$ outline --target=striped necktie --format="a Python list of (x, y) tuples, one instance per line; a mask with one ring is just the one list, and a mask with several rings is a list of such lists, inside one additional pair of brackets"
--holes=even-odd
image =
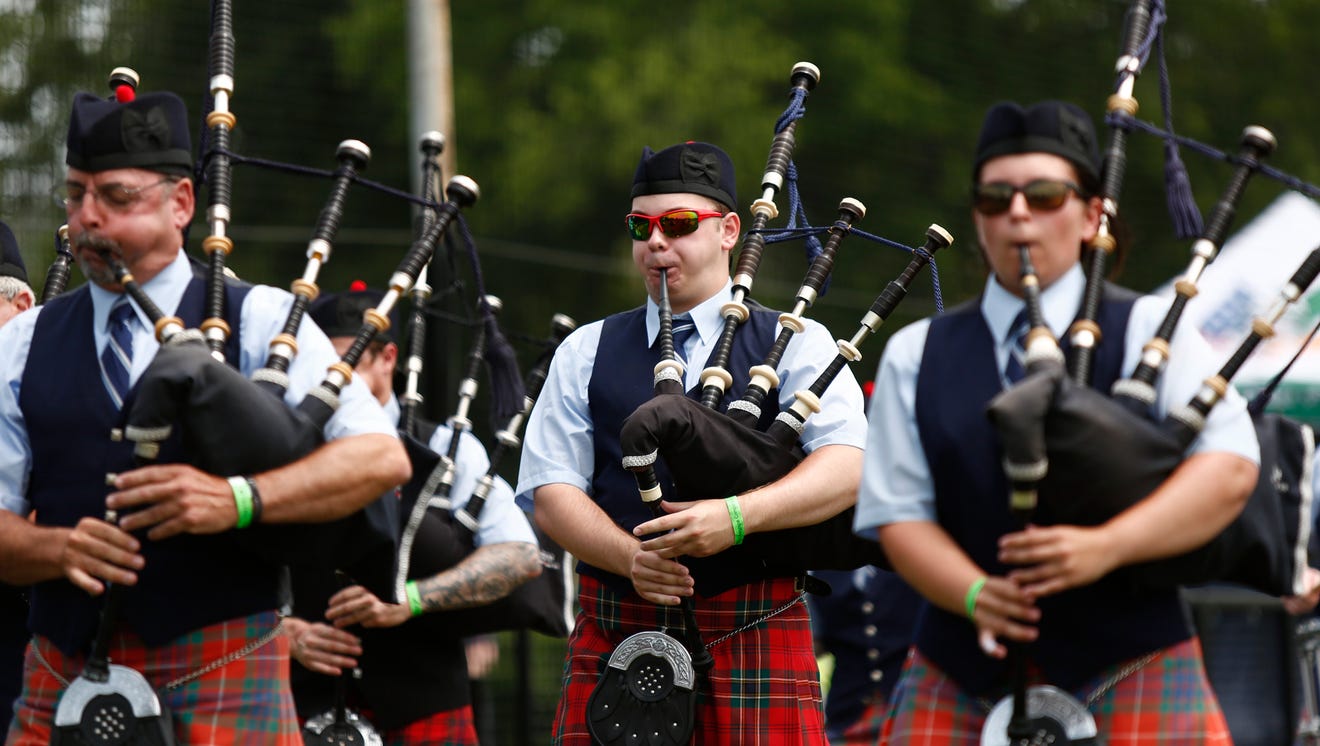
[(128, 393), (133, 350), (132, 335), (133, 307), (125, 300), (121, 300), (111, 310), (108, 322), (108, 338), (101, 355), (102, 374), (105, 385), (112, 398), (117, 409), (122, 408), (124, 399)]
[(678, 356), (686, 363), (687, 359), (685, 347), (687, 341), (695, 331), (695, 323), (689, 314), (685, 313), (673, 318), (671, 330), (674, 348)]
[(1026, 315), (1026, 310), (1024, 309), (1018, 313), (1010, 327), (1008, 339), (1012, 341), (1004, 370), (1004, 376), (1008, 384), (1012, 385), (1024, 378), (1026, 373), (1024, 368), (1025, 352), (1024, 345), (1029, 326)]

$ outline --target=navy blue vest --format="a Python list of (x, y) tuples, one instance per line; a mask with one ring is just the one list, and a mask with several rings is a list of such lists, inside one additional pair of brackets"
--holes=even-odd
[[(90, 291), (85, 286), (46, 304), (37, 320), (18, 402), (27, 426), (33, 462), (27, 495), (40, 525), (72, 527), (84, 516), (104, 516), (105, 473), (126, 471), (134, 466), (130, 442), (110, 442), (111, 429), (120, 427), (137, 390), (130, 391), (123, 412), (115, 409), (101, 381), (94, 340)], [(159, 645), (195, 628), (277, 607), (277, 570), (238, 548), (233, 531), (214, 535), (182, 535), (155, 542), (140, 536), (146, 566), (125, 596), (121, 621), (150, 645)], [(103, 603), (61, 578), (34, 586), (28, 626), (70, 655), (87, 651)], [(227, 319), (233, 332), (225, 354), (232, 365), (238, 359), (239, 311), (250, 287), (234, 283), (226, 287)], [(175, 314), (193, 329), (204, 319), (204, 281), (195, 276), (185, 292)], [(158, 463), (187, 462), (178, 433), (164, 443)]]
[[(654, 395), (653, 370), (660, 357), (659, 348), (647, 348), (645, 306), (605, 318), (588, 390), (595, 454), (595, 467), (592, 482), (593, 498), (618, 525), (629, 532), (652, 517), (639, 496), (634, 475), (622, 468), (619, 435), (624, 420)], [(735, 335), (729, 368), (734, 380), (719, 408), (722, 412), (730, 401), (741, 397), (748, 383), (747, 370), (763, 361), (778, 332), (778, 312), (753, 306), (751, 315)], [(708, 558), (685, 558), (700, 595), (710, 596), (737, 586), (780, 574), (768, 569), (740, 545)], [(632, 581), (579, 561), (577, 571), (602, 581), (619, 593), (633, 592)], [(655, 468), (666, 500), (685, 500), (713, 497), (709, 495), (677, 495), (662, 459)], [(776, 405), (764, 408), (760, 429), (765, 429), (778, 413)], [(778, 388), (766, 395), (765, 401), (778, 403)], [(687, 394), (695, 399), (701, 394), (698, 386)]]
[[(1008, 509), (1008, 490), (998, 438), (985, 412), (988, 402), (1001, 391), (992, 335), (982, 316), (979, 298), (931, 321), (917, 381), (915, 408), (919, 434), (934, 482), (938, 522), (983, 570), (998, 576), (1012, 569), (997, 561), (997, 540), (1016, 528)], [(1051, 683), (1074, 690), (1107, 666), (1187, 639), (1192, 635), (1176, 590), (1138, 595), (1109, 577), (1092, 585), (1042, 599), (1038, 640), (1027, 650)], [(918, 631), (916, 647), (966, 691), (976, 695), (991, 694), (1007, 686), (1007, 664), (987, 657), (979, 648), (969, 620), (927, 604)], [(1106, 392), (1121, 375), (1125, 333), (1135, 294), (1109, 284), (1098, 317), (1104, 340), (1096, 349), (1092, 386)]]
[(825, 703), (826, 727), (828, 737), (842, 741), (844, 732), (859, 720), (868, 705), (877, 695), (889, 701), (910, 647), (922, 598), (901, 577), (891, 571), (874, 569), (860, 589), (855, 584), (855, 571), (813, 571), (813, 575), (828, 582), (833, 591), (828, 595), (807, 594), (814, 641), (834, 655), (835, 662)]

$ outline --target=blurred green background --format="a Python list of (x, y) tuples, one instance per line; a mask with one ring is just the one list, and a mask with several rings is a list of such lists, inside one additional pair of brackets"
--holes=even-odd
[[(735, 159), (744, 214), (755, 194), (776, 120), (788, 101), (789, 71), (799, 59), (814, 62), (823, 72), (798, 129), (795, 160), (809, 220), (830, 223), (840, 198), (855, 197), (869, 207), (860, 229), (918, 246), (929, 223), (939, 223), (955, 235), (954, 247), (937, 258), (946, 304), (976, 294), (984, 277), (968, 211), (969, 159), (982, 112), (997, 99), (1067, 98), (1090, 111), (1101, 129), (1127, 3), (1119, 0), (836, 0), (826, 3), (489, 0), (451, 3), (454, 131), (445, 132), (460, 171), (481, 184), (482, 200), (465, 214), (479, 248), (486, 289), (504, 299), (502, 323), (528, 365), (557, 311), (585, 322), (640, 302), (622, 221), (640, 148), (697, 139), (720, 143)], [(246, 155), (331, 170), (339, 141), (358, 138), (374, 149), (365, 177), (407, 190), (420, 157), (409, 133), (407, 3), (402, 0), (235, 0), (236, 84), (230, 107), (239, 119), (234, 149)], [(52, 235), (64, 218), (48, 194), (61, 177), (68, 104), (75, 90), (104, 91), (108, 71), (122, 64), (139, 70), (144, 90), (171, 89), (184, 97), (200, 127), (208, 82), (209, 3), (193, 0), (0, 0), (0, 218), (14, 226), (37, 291), (54, 253)], [(1164, 42), (1177, 132), (1233, 153), (1245, 124), (1268, 126), (1281, 143), (1270, 164), (1311, 183), (1320, 180), (1320, 99), (1314, 92), (1314, 30), (1320, 27), (1320, 4), (1312, 0), (1173, 0)], [(236, 169), (230, 265), (246, 279), (284, 286), (301, 273), (311, 229), (329, 188), (324, 181), (241, 166)], [(1164, 203), (1162, 142), (1145, 134), (1132, 137), (1120, 209), (1136, 241), (1121, 279), (1138, 290), (1155, 288), (1185, 267), (1191, 242), (1174, 237)], [(354, 189), (321, 287), (333, 291), (358, 278), (382, 285), (411, 241), (412, 211), (406, 203), (365, 189)], [(461, 253), (436, 269), (432, 348), (427, 364), (427, 415), (443, 420), (452, 409), (469, 335), (463, 325), (441, 321), (470, 317), (475, 285), (471, 267)], [(840, 252), (831, 289), (810, 312), (840, 336), (850, 336), (871, 301), (907, 261), (903, 252), (853, 239)], [(754, 295), (771, 306), (788, 304), (805, 268), (799, 244), (783, 242), (767, 251)], [(536, 712), (530, 730), (540, 741), (556, 695), (562, 643), (533, 637)], [(1196, 201), (1208, 213), (1231, 167), (1184, 150)], [(1141, 119), (1163, 123), (1155, 57), (1136, 86)], [(886, 330), (934, 312), (930, 282), (922, 276)], [(1283, 186), (1257, 178), (1238, 211), (1244, 221), (1276, 197)], [(514, 688), (516, 639), (509, 634), (496, 679)], [(859, 376), (868, 378), (883, 346), (883, 334), (866, 346)], [(197, 254), (206, 228), (197, 220), (188, 248)], [(514, 723), (501, 718), (501, 742), (514, 742)], [(513, 705), (515, 689), (500, 688), (496, 706)]]

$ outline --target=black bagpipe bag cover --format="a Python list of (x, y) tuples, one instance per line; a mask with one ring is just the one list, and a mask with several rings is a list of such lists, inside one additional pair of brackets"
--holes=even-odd
[[(620, 437), (623, 456), (642, 456), (658, 451), (669, 471), (679, 499), (722, 498), (751, 490), (780, 478), (793, 469), (806, 456), (799, 445), (784, 446), (767, 433), (740, 424), (686, 396), (677, 394), (660, 394), (644, 403), (623, 422)], [(868, 564), (889, 567), (879, 543), (856, 536), (852, 531), (853, 507), (836, 516), (816, 525), (748, 535), (743, 545), (769, 565), (794, 573), (810, 569), (853, 569)]]
[[(1011, 412), (1035, 409), (1039, 404), (1027, 400), (1044, 395), (1052, 397), (1044, 417), (1044, 435), (1049, 463), (1047, 473), (1039, 485), (1040, 503), (1034, 521), (1040, 524), (1098, 525), (1150, 495), (1182, 462), (1187, 445), (1168, 429), (1130, 411), (1101, 392), (1077, 384), (1060, 373), (1049, 373), (1053, 386), (1023, 386), (1037, 373), (993, 399), (988, 412), (997, 423)], [(1277, 440), (1279, 427), (1267, 425), (1262, 437), (1262, 477), (1243, 512), (1232, 524), (1205, 546), (1182, 555), (1129, 566), (1118, 571), (1136, 590), (1215, 582), (1240, 583), (1277, 596), (1291, 592), (1291, 564), (1283, 541), (1287, 524), (1264, 463), (1277, 449), (1266, 444)], [(1262, 434), (1262, 422), (1257, 420), (1257, 432)], [(1001, 428), (1001, 437), (1013, 437)], [(1289, 532), (1296, 537), (1296, 525)]]
[[(148, 428), (171, 426), (177, 428), (193, 466), (220, 477), (256, 474), (291, 463), (314, 451), (323, 441), (321, 429), (304, 416), (227, 365), (214, 359), (200, 339), (162, 346), (140, 380), (126, 420), (129, 426)], [(342, 567), (378, 551), (394, 556), (398, 504), (392, 492), (351, 515), (324, 524), (260, 524), (238, 533), (244, 546), (278, 564)]]

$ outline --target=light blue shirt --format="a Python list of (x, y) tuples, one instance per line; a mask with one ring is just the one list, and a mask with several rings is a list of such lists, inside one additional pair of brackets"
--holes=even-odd
[[(867, 457), (863, 470), (854, 526), (858, 535), (874, 539), (876, 527), (901, 521), (936, 521), (933, 483), (917, 430), (915, 411), (917, 378), (930, 321), (926, 319), (905, 327), (890, 338), (881, 360), (868, 413)], [(1170, 361), (1158, 379), (1156, 408), (1160, 416), (1192, 399), (1206, 377), (1215, 374), (1223, 361), (1216, 361), (1206, 341), (1197, 331), (1182, 324), (1172, 339)], [(1258, 463), (1259, 451), (1254, 429), (1241, 396), (1231, 387), (1228, 396), (1212, 410), (1205, 428), (1187, 452), (1231, 452)], [(1024, 302), (1004, 289), (992, 275), (987, 281), (980, 308), (995, 341), (997, 369), (1003, 370), (1012, 346), (1009, 328)], [(1079, 309), (1086, 278), (1078, 264), (1042, 293), (1043, 315), (1055, 337), (1062, 339)], [(1171, 301), (1145, 295), (1135, 302), (1127, 327), (1122, 369), (1127, 376), (1137, 367), (1143, 345), (1152, 338), (1166, 314)]]
[[(532, 492), (539, 486), (554, 483), (569, 484), (590, 494), (594, 463), (593, 431), (587, 392), (598, 350), (603, 320), (583, 326), (568, 336), (556, 351), (542, 391), (528, 421), (517, 485), (518, 502), (527, 510), (532, 510)], [(821, 399), (822, 411), (808, 418), (801, 442), (808, 452), (825, 445), (848, 445), (861, 448), (866, 440), (862, 393), (850, 369), (844, 368)], [(821, 324), (806, 319), (806, 330), (793, 336), (779, 365), (781, 410), (794, 402), (793, 392), (807, 389), (838, 353), (837, 343)], [(701, 381), (701, 372), (718, 341), (724, 323), (720, 308), (731, 299), (732, 282), (727, 282), (723, 290), (689, 311), (697, 328), (685, 345), (686, 360), (685, 387), (689, 390)], [(646, 306), (647, 345), (653, 344), (659, 332), (658, 307), (648, 298)]]
[[(32, 460), (24, 418), (18, 404), (21, 384), (34, 330), (43, 307), (39, 306), (17, 316), (0, 329), (0, 421), (0, 508), (25, 516), (31, 508), (25, 496)], [(281, 332), (294, 296), (280, 289), (257, 285), (247, 294), (240, 312), (240, 370), (247, 377), (266, 363), (269, 341)], [(366, 386), (356, 378), (341, 391), (340, 406), (323, 429), (327, 440), (369, 433), (396, 434), (395, 428)], [(309, 390), (323, 382), (327, 367), (340, 359), (322, 331), (313, 323), (303, 323), (297, 335), (298, 352), (289, 369), (290, 384), (284, 401), (295, 407)], [(188, 256), (181, 249), (173, 262), (141, 287), (164, 313), (174, 313), (193, 275)], [(132, 320), (133, 350), (130, 384), (135, 384), (160, 347), (151, 324), (143, 311), (133, 304), (137, 316)], [(121, 296), (89, 283), (93, 312), (94, 336), (98, 357), (109, 337), (106, 329), (110, 308)]]
[[(481, 513), (475, 538), (476, 547), (505, 542), (524, 542), (536, 545), (537, 540), (525, 514), (517, 507), (511, 486), (501, 477), (496, 476)], [(490, 468), (489, 458), (481, 442), (469, 431), (465, 430), (460, 439), (455, 459), (455, 474), (450, 496), (453, 511), (461, 510), (468, 502), (479, 480)], [(446, 423), (437, 427), (427, 445), (435, 454), (447, 454), (454, 430)], [(391, 420), (398, 423), (401, 410), (397, 398), (392, 395), (383, 407)]]

